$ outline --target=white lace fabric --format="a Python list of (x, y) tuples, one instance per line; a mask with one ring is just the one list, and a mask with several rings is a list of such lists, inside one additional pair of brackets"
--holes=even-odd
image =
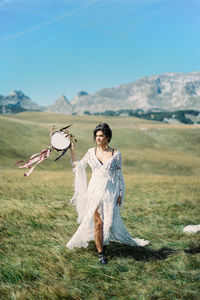
[(187, 232), (186, 233), (188, 232), (197, 233), (199, 230), (200, 232), (200, 224), (196, 225), (186, 225), (188, 226), (184, 227), (183, 232)]
[[(75, 207), (78, 214), (78, 220), (79, 226), (77, 230), (66, 246), (70, 249), (77, 247), (87, 247), (89, 241), (94, 240), (94, 214), (97, 208), (103, 223), (103, 244), (108, 245), (110, 240), (134, 246), (144, 246), (149, 244), (149, 242), (142, 239), (132, 238), (126, 229), (121, 218), (119, 208), (116, 201), (121, 194), (123, 203), (125, 188), (124, 180), (121, 169), (121, 154), (119, 150), (102, 165), (95, 155), (95, 148), (90, 148), (82, 159), (74, 163), (75, 181), (75, 192), (71, 200), (72, 203)], [(89, 165), (92, 170), (92, 175), (88, 185), (87, 184), (86, 166)]]

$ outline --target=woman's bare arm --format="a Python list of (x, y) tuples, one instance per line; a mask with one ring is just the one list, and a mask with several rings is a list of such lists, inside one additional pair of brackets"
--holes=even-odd
[(73, 142), (71, 142), (70, 153), (71, 151), (71, 158), (73, 163), (76, 162), (76, 156), (75, 147)]

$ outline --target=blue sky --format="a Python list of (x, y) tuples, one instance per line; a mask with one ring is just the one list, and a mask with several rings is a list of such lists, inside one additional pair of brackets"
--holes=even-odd
[(6, 95), (12, 90), (21, 90), (38, 104), (45, 105), (52, 104), (62, 93), (70, 100), (81, 90), (93, 93), (105, 87), (112, 87), (137, 80), (142, 77), (168, 72), (190, 72), (200, 70), (200, 0), (56, 0), (0, 0), (0, 94)]

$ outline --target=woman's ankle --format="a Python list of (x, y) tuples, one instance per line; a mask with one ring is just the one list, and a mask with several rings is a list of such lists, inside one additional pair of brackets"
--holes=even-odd
[(98, 255), (105, 255), (105, 251), (100, 251), (99, 253), (98, 251)]

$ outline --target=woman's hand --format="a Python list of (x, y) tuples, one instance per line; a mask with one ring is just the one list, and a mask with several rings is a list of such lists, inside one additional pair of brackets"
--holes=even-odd
[(117, 205), (121, 206), (122, 196), (119, 196), (117, 200), (116, 205)]

